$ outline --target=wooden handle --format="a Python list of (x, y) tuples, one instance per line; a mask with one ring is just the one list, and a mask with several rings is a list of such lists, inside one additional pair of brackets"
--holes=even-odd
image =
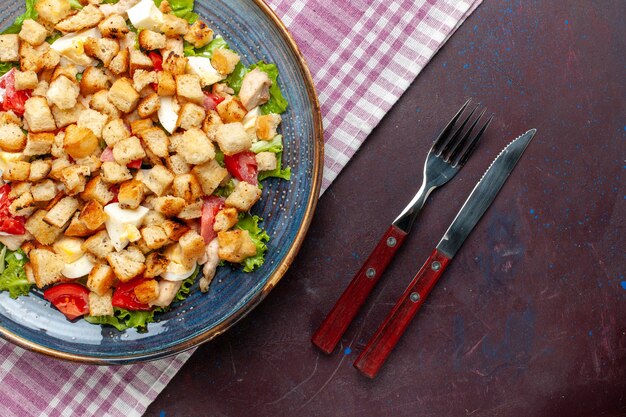
[(407, 236), (406, 232), (392, 225), (388, 229), (379, 242), (338, 300), (322, 324), (313, 335), (312, 343), (324, 352), (330, 354), (334, 349), (372, 290)]
[(451, 260), (435, 249), (426, 262), (419, 271), (403, 294), (355, 362), (354, 366), (369, 378), (374, 378), (395, 346), (417, 312)]

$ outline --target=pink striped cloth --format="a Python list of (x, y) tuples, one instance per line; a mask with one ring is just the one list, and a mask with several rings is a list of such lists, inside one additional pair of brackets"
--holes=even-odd
[[(269, 0), (270, 4), (289, 28), (309, 63), (320, 99), (326, 136), (323, 191), (329, 186), (369, 134), (431, 58), (472, 11), (480, 4), (481, 0), (338, 0), (331, 2), (323, 0)], [(0, 417), (49, 416), (140, 416), (183, 365), (192, 352), (187, 352), (174, 357), (137, 365), (102, 367), (74, 364), (45, 357), (0, 341)]]

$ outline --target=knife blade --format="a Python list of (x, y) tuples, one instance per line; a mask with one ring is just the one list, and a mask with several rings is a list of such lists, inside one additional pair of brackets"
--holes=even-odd
[(536, 133), (536, 129), (531, 129), (507, 145), (494, 160), (474, 188), (431, 255), (415, 276), (403, 294), (354, 363), (354, 366), (367, 376), (374, 378), (432, 289), (464, 242), (493, 201)]

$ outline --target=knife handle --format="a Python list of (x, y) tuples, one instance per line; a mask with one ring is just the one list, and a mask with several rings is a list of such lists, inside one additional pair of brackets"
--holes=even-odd
[(338, 300), (324, 321), (314, 334), (312, 338), (312, 343), (324, 352), (328, 354), (332, 353), (342, 336), (364, 303), (383, 273), (406, 238), (407, 233), (392, 224), (388, 229), (379, 242)]
[(403, 294), (354, 363), (354, 366), (366, 376), (374, 378), (420, 308), (451, 260), (436, 249), (431, 255), (413, 279)]

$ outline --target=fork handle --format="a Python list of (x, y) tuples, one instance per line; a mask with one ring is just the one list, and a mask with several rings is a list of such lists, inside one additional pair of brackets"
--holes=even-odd
[(379, 242), (338, 300), (324, 321), (314, 334), (312, 338), (312, 343), (324, 352), (328, 354), (332, 353), (342, 336), (366, 300), (372, 290), (404, 241), (408, 233), (392, 224), (388, 229)]
[(435, 249), (431, 255), (416, 275), (389, 314), (354, 363), (354, 366), (366, 376), (374, 378), (420, 308), (451, 260), (442, 253)]

